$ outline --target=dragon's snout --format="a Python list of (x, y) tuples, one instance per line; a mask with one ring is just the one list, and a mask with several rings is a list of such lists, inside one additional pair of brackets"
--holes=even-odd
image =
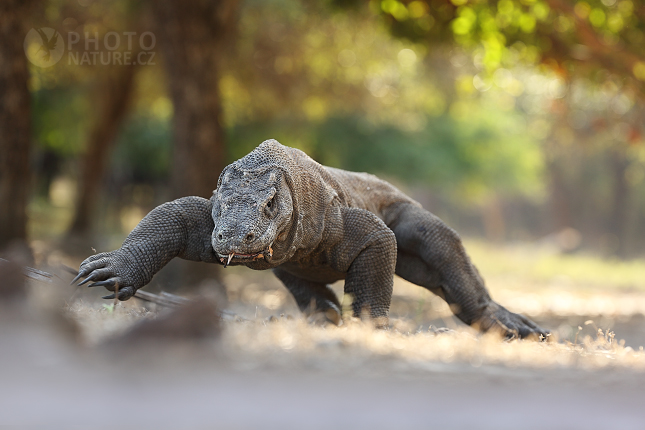
[(238, 244), (243, 245), (248, 245), (253, 244), (260, 235), (251, 228), (241, 224), (230, 226), (221, 226), (215, 230), (214, 236), (219, 243), (226, 244), (230, 246), (234, 246)]
[(230, 263), (230, 257), (239, 260), (254, 260), (273, 253), (268, 251), (272, 240), (268, 239), (269, 236), (260, 234), (252, 228), (242, 223), (237, 223), (233, 224), (224, 224), (216, 227), (213, 233), (212, 242), (213, 248), (221, 257), (226, 256), (228, 261), (224, 263)]

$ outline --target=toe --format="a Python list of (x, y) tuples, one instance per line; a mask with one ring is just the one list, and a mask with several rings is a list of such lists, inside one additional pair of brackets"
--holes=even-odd
[[(118, 278), (112, 278), (105, 280), (92, 283), (92, 284), (88, 285), (88, 288), (97, 287), (102, 286), (107, 288), (111, 291), (113, 291), (114, 287), (118, 281)], [(111, 288), (108, 287), (113, 287)]]
[(134, 294), (134, 289), (130, 287), (124, 287), (119, 290), (119, 294), (118, 297), (120, 301), (125, 301), (132, 297)]

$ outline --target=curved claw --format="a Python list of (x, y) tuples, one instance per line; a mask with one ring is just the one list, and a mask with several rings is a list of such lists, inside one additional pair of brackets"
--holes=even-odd
[(78, 275), (75, 276), (69, 284), (70, 285), (72, 285), (77, 281), (82, 278), (86, 277), (86, 276), (93, 270), (88, 267), (83, 268), (82, 264), (81, 267), (82, 268), (78, 271)]
[(69, 283), (69, 285), (74, 285), (74, 283), (83, 277), (81, 270), (80, 272), (79, 270), (78, 275), (75, 276), (73, 280), (72, 278), (72, 282)]
[[(118, 300), (123, 301), (127, 300), (133, 296), (134, 296), (135, 291), (130, 287), (125, 287), (121, 289), (120, 288), (118, 295)], [(113, 299), (116, 297), (114, 293), (109, 295), (101, 297), (104, 299)]]
[(84, 280), (77, 285), (80, 286), (81, 286), (88, 282), (89, 282), (95, 279), (95, 274), (93, 273)]
[(116, 285), (117, 280), (113, 278), (111, 279), (95, 282), (93, 283), (88, 285), (88, 288), (103, 286), (105, 287), (109, 286), (113, 286)]
[(516, 330), (511, 330), (513, 331), (507, 331), (505, 335), (504, 336), (504, 340), (507, 341), (511, 341), (516, 339), (521, 338), (521, 337)]
[(84, 281), (78, 284), (79, 286), (92, 281), (102, 281), (110, 278), (116, 275), (110, 268), (104, 267), (103, 268), (99, 267), (100, 268), (94, 268), (92, 272)]
[(537, 340), (545, 340), (548, 336), (548, 331), (543, 329), (526, 317), (522, 315), (513, 313), (496, 303), (490, 303), (487, 314), (479, 323), (479, 328), (484, 332), (498, 332), (505, 340), (524, 339), (533, 338)]
[(75, 283), (81, 278), (86, 276), (94, 270), (101, 267), (100, 261), (107, 253), (102, 253), (100, 254), (96, 254), (89, 257), (82, 262), (78, 273), (71, 282), (70, 285)]

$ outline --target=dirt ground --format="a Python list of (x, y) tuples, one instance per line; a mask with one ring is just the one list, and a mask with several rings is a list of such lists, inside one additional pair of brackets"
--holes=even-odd
[(642, 406), (645, 374), (628, 366), (518, 366), (457, 360), (407, 360), (395, 354), (359, 354), (355, 346), (319, 345), (317, 355), (282, 347), (259, 354), (246, 351), (229, 339), (221, 343), (165, 343), (146, 347), (114, 348), (82, 348), (61, 337), (56, 328), (49, 325), (3, 324), (0, 340), (3, 347), (0, 375), (0, 422), (4, 428), (38, 428), (49, 429), (125, 427), (129, 428), (306, 429), (350, 428), (383, 429), (399, 428), (484, 429), (642, 429), (645, 416)]
[[(364, 428), (513, 429), (640, 429), (645, 427), (645, 411), (641, 405), (645, 387), (645, 288), (635, 285), (629, 267), (613, 287), (599, 289), (586, 279), (542, 279), (537, 275), (517, 277), (507, 269), (483, 265), (493, 296), (513, 311), (523, 312), (553, 332), (555, 342), (506, 341), (479, 335), (456, 321), (442, 301), (421, 289), (396, 279), (389, 330), (376, 330), (361, 321), (347, 320), (340, 328), (303, 319), (283, 287), (269, 274), (236, 268), (225, 270), (226, 291), (210, 283), (180, 293), (206, 303), (215, 302), (226, 311), (212, 332), (198, 331), (199, 340), (165, 338), (155, 341), (131, 334), (147, 322), (158, 328), (176, 311), (134, 299), (114, 307), (99, 298), (104, 292), (67, 286), (63, 279), (57, 284), (31, 283), (29, 301), (16, 305), (0, 305), (0, 428), (41, 428), (46, 429), (135, 427), (139, 428), (296, 429)], [(197, 308), (187, 319), (197, 324), (179, 325), (194, 338), (195, 331), (212, 321)], [(342, 284), (333, 287), (342, 296)]]

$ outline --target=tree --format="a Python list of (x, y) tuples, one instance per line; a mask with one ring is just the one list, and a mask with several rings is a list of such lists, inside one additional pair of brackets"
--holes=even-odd
[(497, 68), (505, 61), (512, 60), (538, 61), (549, 65), (560, 72), (593, 75), (601, 68), (629, 79), (629, 84), (645, 95), (645, 54), (642, 49), (645, 38), (645, 7), (630, 0), (596, 0), (573, 2), (561, 0), (484, 0), (480, 1), (458, 0), (415, 0), (411, 1), (383, 0), (377, 7), (394, 33), (417, 41), (436, 42), (442, 40), (453, 42), (478, 50), (484, 63), (489, 70)]
[[(633, 114), (645, 100), (645, 9), (641, 2), (629, 0), (588, 0), (582, 1), (548, 0), (416, 0), (410, 1), (385, 0), (371, 5), (382, 16), (394, 34), (422, 43), (435, 45), (440, 42), (459, 45), (471, 53), (477, 68), (475, 78), (484, 86), (495, 80), (495, 74), (521, 65), (538, 66), (542, 72), (555, 77), (553, 84), (562, 89), (561, 94), (551, 99), (565, 98), (564, 104), (552, 99), (547, 117), (555, 133), (545, 139), (545, 152), (551, 183), (552, 214), (557, 229), (587, 225), (586, 237), (604, 235), (617, 244), (605, 248), (622, 256), (626, 255), (627, 243), (630, 239), (628, 220), (637, 193), (634, 187), (639, 180), (633, 172), (637, 164), (628, 154), (633, 146), (641, 144), (642, 119)], [(591, 160), (597, 156), (606, 158), (594, 174), (602, 174), (606, 183), (614, 183), (610, 190), (597, 185), (591, 194), (591, 184), (583, 179), (585, 168), (573, 173), (572, 164), (565, 162), (577, 152)], [(605, 108), (578, 106), (574, 109), (561, 109), (572, 103), (572, 99), (582, 99), (589, 106), (599, 93), (606, 104)], [(624, 134), (618, 131), (619, 127), (632, 129), (637, 138), (611, 137)], [(609, 195), (601, 202), (588, 197), (604, 191)], [(598, 139), (607, 150), (592, 149)], [(574, 203), (581, 194), (587, 196), (587, 201)], [(587, 126), (575, 118), (588, 117)], [(593, 138), (582, 129), (593, 129)], [(594, 217), (592, 223), (585, 222), (590, 216)], [(572, 98), (572, 84), (577, 84)], [(611, 202), (609, 210), (605, 206), (605, 202)], [(560, 154), (556, 160), (552, 153)], [(557, 134), (566, 136), (562, 140)]]
[(94, 124), (90, 131), (87, 142), (87, 149), (81, 160), (81, 174), (78, 181), (79, 189), (75, 210), (74, 219), (67, 235), (76, 238), (87, 238), (91, 228), (93, 213), (101, 191), (101, 185), (109, 158), (110, 151), (115, 140), (118, 129), (127, 111), (127, 107), (131, 97), (136, 67), (117, 67), (116, 71), (112, 70), (98, 79), (97, 87), (94, 101), (99, 107), (99, 113), (94, 119)]
[(27, 23), (36, 1), (14, 0), (7, 0), (0, 3), (0, 213), (0, 250), (15, 241), (25, 242), (27, 238), (27, 220), (26, 209), (30, 188), (30, 96), (28, 88), (28, 76), (27, 60), (23, 47), (23, 41), (28, 29)]
[(168, 79), (170, 92), (174, 107), (174, 157), (172, 179), (174, 197), (193, 195), (209, 198), (216, 185), (220, 172), (226, 164), (225, 138), (222, 123), (222, 112), (219, 88), (219, 73), (221, 57), (235, 30), (237, 19), (238, 0), (209, 1), (199, 0), (181, 1), (152, 1), (152, 20)]
[[(216, 187), (219, 175), (227, 163), (219, 83), (221, 63), (228, 44), (232, 41), (237, 26), (238, 0), (225, 0), (215, 1), (193, 0), (186, 1), (170, 0), (166, 1), (150, 1), (152, 25), (168, 80), (168, 86), (174, 109), (173, 119), (174, 135), (171, 194), (174, 198), (193, 195), (209, 198)], [(218, 278), (218, 273), (215, 266), (193, 264), (184, 262), (174, 264), (179, 268), (187, 285), (197, 284), (207, 278)]]

